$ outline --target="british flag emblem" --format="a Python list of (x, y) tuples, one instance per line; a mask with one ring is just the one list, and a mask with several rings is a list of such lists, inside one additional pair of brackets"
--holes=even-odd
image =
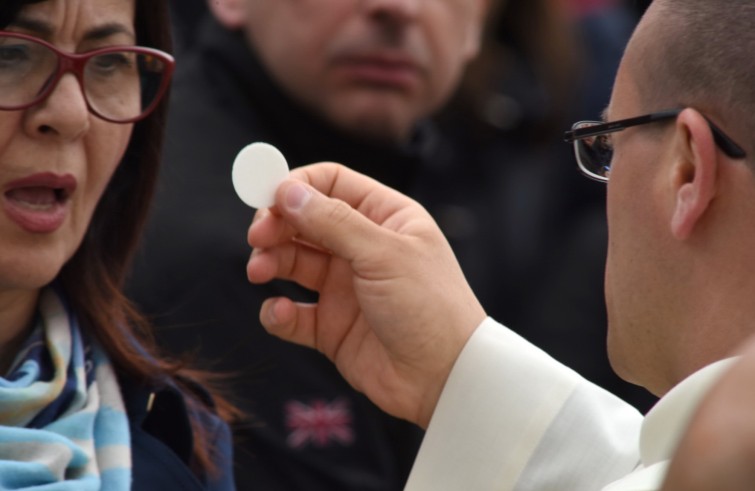
[(352, 426), (352, 414), (349, 401), (342, 398), (330, 402), (323, 400), (313, 400), (310, 405), (297, 401), (292, 401), (285, 404), (286, 420), (286, 426), (289, 432), (287, 442), (290, 447), (298, 449), (311, 445), (322, 448), (338, 444), (349, 447), (354, 440), (354, 432)]

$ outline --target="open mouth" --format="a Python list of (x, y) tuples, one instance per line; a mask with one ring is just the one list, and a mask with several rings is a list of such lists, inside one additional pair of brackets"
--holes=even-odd
[(76, 179), (71, 175), (60, 176), (48, 173), (38, 174), (10, 183), (4, 193), (3, 208), (7, 216), (25, 230), (36, 233), (48, 233), (57, 230), (64, 222), (68, 214), (69, 204), (76, 187)]
[(48, 210), (58, 205), (64, 204), (71, 197), (71, 190), (68, 188), (54, 188), (39, 186), (35, 187), (30, 187), (16, 188), (6, 192), (6, 198), (18, 205), (33, 210), (37, 210), (41, 211)]

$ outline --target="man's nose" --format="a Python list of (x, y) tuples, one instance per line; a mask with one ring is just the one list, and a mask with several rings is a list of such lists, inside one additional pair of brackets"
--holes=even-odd
[(366, 7), (371, 14), (384, 18), (389, 18), (395, 21), (410, 22), (416, 19), (421, 7), (425, 0), (363, 0)]

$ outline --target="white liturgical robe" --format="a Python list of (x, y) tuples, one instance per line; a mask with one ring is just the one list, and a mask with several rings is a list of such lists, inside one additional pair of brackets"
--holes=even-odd
[(681, 383), (660, 400), (644, 420), (636, 409), (583, 378), (507, 328), (488, 318), (477, 329), (463, 350), (447, 381), (407, 483), (406, 491), (493, 491), (648, 491), (658, 489), (665, 473), (667, 461), (700, 398), (730, 363), (726, 360), (704, 368)]

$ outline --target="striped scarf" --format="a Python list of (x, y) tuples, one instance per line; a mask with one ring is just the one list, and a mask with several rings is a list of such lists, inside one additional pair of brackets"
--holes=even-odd
[(131, 482), (131, 458), (129, 425), (115, 373), (102, 349), (84, 339), (75, 318), (55, 291), (47, 288), (41, 295), (34, 331), (26, 342), (5, 378), (0, 378), (0, 490), (43, 489), (49, 491), (129, 490)]

